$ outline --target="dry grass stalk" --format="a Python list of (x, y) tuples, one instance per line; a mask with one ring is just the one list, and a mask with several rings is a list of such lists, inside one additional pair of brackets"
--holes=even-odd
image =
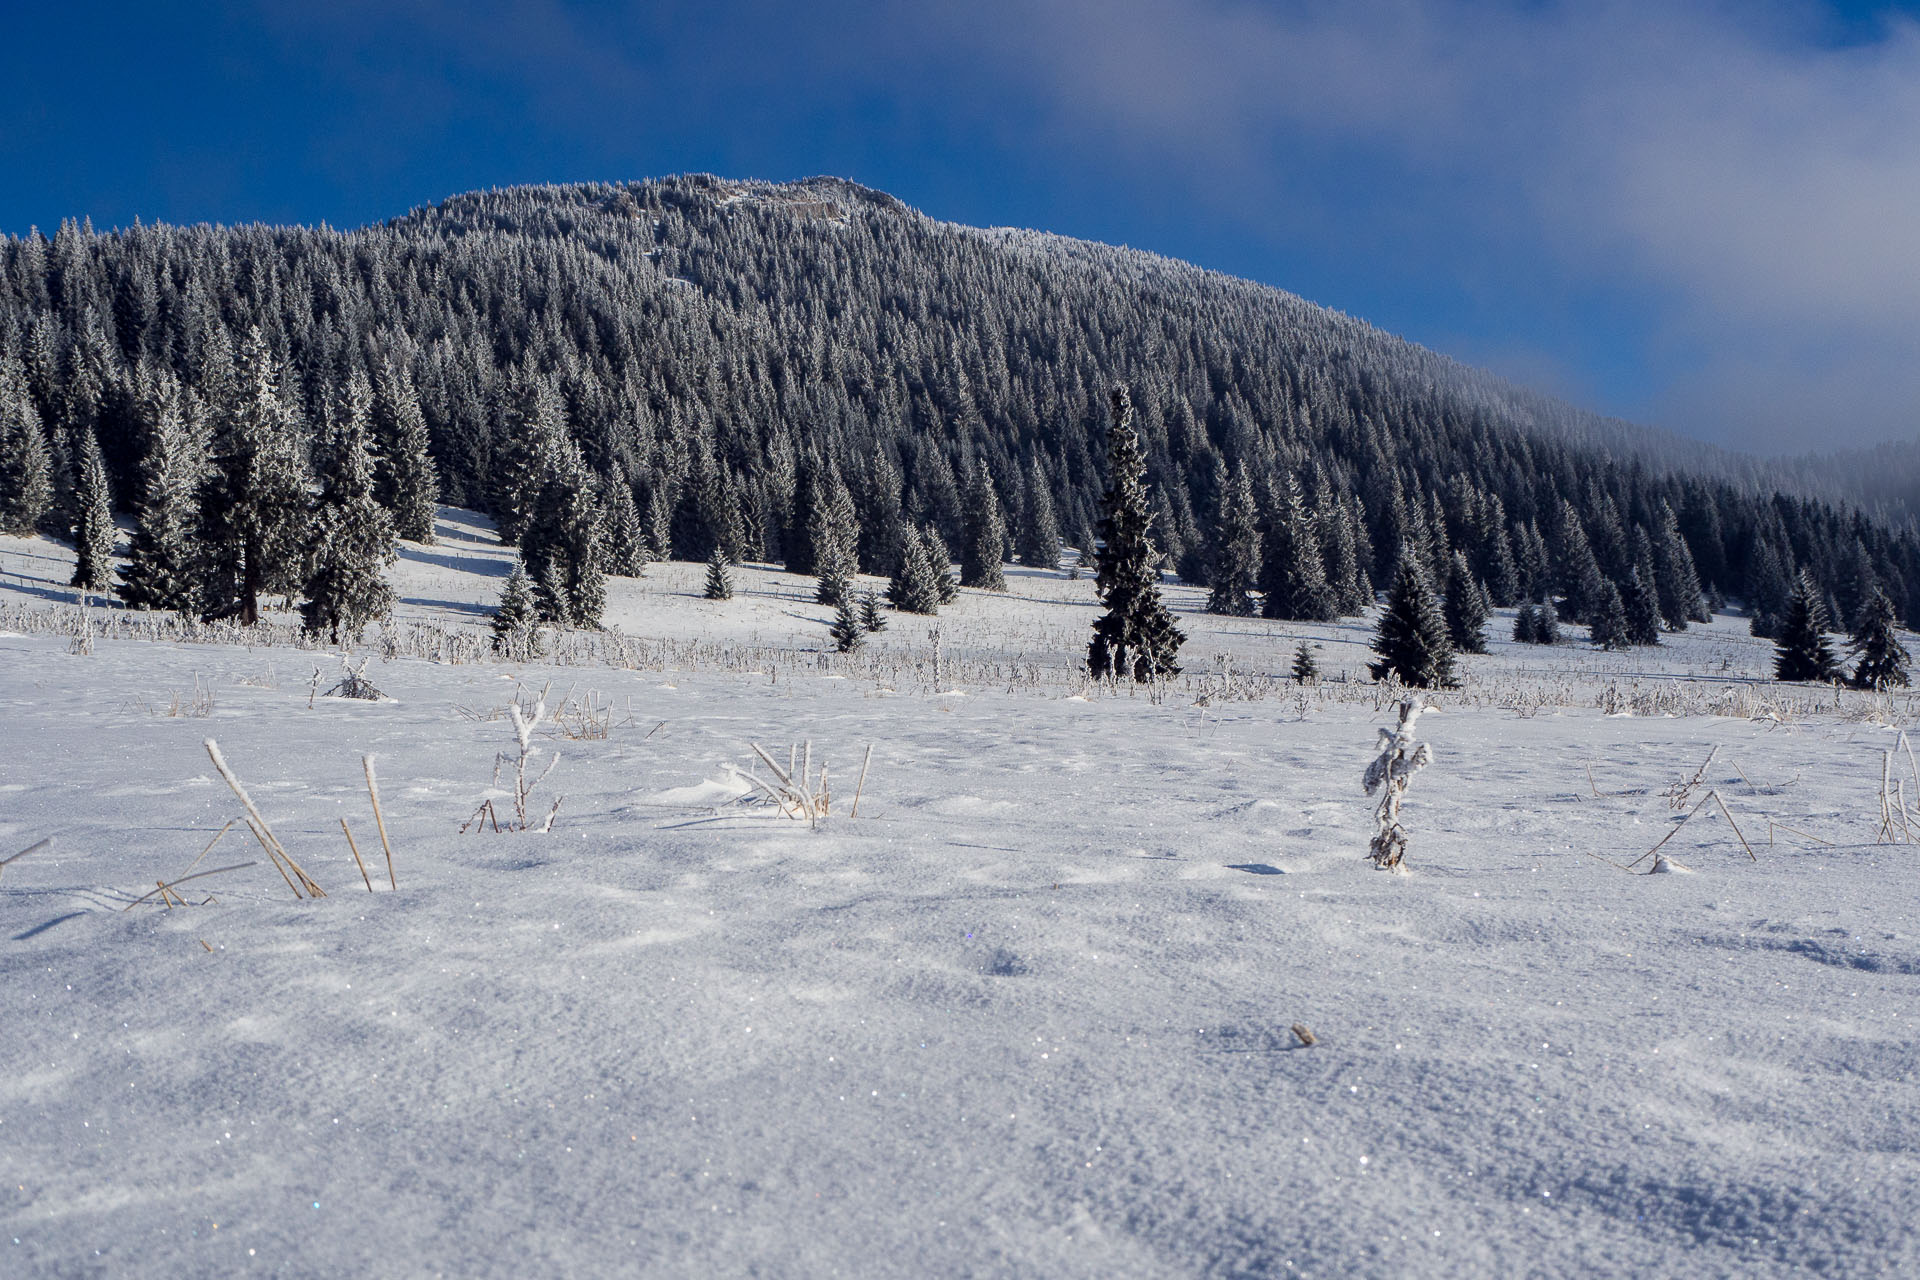
[(1710, 750), (1708, 755), (1692, 777), (1675, 784), (1666, 793), (1670, 809), (1678, 811), (1686, 807), (1690, 801), (1693, 791), (1703, 784), (1707, 769), (1717, 754), (1717, 745)]
[(1717, 806), (1733, 830), (1750, 859), (1757, 862), (1757, 857), (1735, 821), (1724, 801), (1717, 791), (1710, 789), (1653, 848), (1627, 865), (1631, 867), (1657, 854), (1661, 848), (1679, 832), (1688, 822), (1711, 802)]
[(859, 804), (873, 753), (873, 747), (870, 743), (866, 749), (865, 755), (854, 798), (849, 814), (849, 818), (857, 818)]
[(362, 875), (368, 892), (372, 893), (370, 879), (347, 822), (343, 815), (339, 820), (355, 862)]
[(254, 866), (258, 862), (250, 861), (179, 877), (170, 882), (156, 881), (157, 887), (123, 908), (123, 913), (159, 894), (171, 907), (171, 899), (178, 900), (181, 906), (187, 905), (183, 899), (179, 899), (176, 889), (179, 885), (192, 881)]
[(6, 866), (29, 855), (51, 847), (53, 841), (53, 837), (47, 837), (4, 859), (0, 859), (0, 872), (3, 872)]
[(1293, 1023), (1290, 1029), (1292, 1033), (1297, 1039), (1302, 1047), (1312, 1047), (1317, 1044), (1317, 1038), (1311, 1030), (1303, 1023)]
[(240, 800), (257, 826), (256, 835), (269, 850), (285, 861), (312, 897), (325, 897), (325, 893), (286, 850), (225, 760), (215, 740), (209, 737), (204, 744), (216, 768)]
[(1769, 845), (1774, 844), (1773, 833), (1776, 829), (1828, 847), (1833, 847), (1833, 842), (1776, 821), (1769, 819)]
[(277, 851), (260, 829), (249, 820), (247, 826), (266, 853), (270, 862), (283, 878), (298, 900), (305, 896), (281, 860)]
[(390, 877), (390, 888), (397, 890), (397, 881), (394, 875), (393, 858), (378, 791), (373, 755), (363, 755), (363, 766), (369, 789), (370, 797)]

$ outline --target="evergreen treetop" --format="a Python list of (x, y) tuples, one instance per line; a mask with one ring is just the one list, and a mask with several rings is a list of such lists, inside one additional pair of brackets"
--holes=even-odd
[(1096, 621), (1089, 649), (1089, 669), (1094, 678), (1125, 678), (1146, 681), (1178, 674), (1177, 653), (1185, 639), (1160, 597), (1157, 567), (1158, 555), (1152, 544), (1148, 493), (1144, 482), (1145, 463), (1131, 425), (1134, 410), (1126, 386), (1118, 385), (1111, 391), (1108, 451), (1111, 482), (1104, 501), (1100, 532), (1102, 541), (1096, 578), (1098, 594), (1107, 611)]

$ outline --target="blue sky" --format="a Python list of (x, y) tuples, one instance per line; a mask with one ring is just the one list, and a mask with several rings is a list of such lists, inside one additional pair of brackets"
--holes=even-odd
[(1551, 3), (1544, 0), (982, 0), (972, 3), (601, 3), (411, 0), (37, 7), (10, 12), (0, 50), (0, 232), (87, 215), (100, 227), (155, 220), (368, 223), (476, 186), (701, 172), (780, 179), (836, 173), (889, 191), (933, 215), (976, 224), (1023, 225), (1149, 249), (1276, 285), (1594, 408), (1745, 448), (1795, 451), (1920, 433), (1920, 5), (1785, 0)]

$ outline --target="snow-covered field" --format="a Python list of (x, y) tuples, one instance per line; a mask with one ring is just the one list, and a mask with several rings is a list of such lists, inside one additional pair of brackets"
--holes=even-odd
[[(1881, 760), (1915, 705), (1751, 686), (1771, 654), (1733, 618), (1624, 656), (1496, 645), (1421, 729), (1438, 754), (1407, 795), (1410, 875), (1372, 871), (1360, 774), (1389, 715), (1360, 683), (1367, 625), (1311, 627), (1187, 616), (1191, 680), (1156, 698), (1085, 690), (1066, 670), (1094, 614), (1090, 582), (1018, 574), (1008, 599), (969, 594), (937, 620), (898, 618), (859, 664), (821, 655), (825, 615), (801, 579), (742, 569), (734, 602), (698, 600), (703, 566), (670, 564), (613, 587), (609, 623), (655, 644), (634, 665), (441, 663), (361, 649), (387, 702), (325, 698), (340, 662), (309, 650), (95, 638), (90, 655), (17, 611), (0, 643), (0, 856), (55, 838), (0, 873), (0, 1275), (1162, 1276), (1913, 1275), (1920, 1269), (1920, 847), (1877, 843)], [(440, 545), (410, 549), (395, 574), (409, 618), (471, 624), (497, 593), (506, 559), (473, 517), (448, 511)], [(572, 713), (538, 744), (559, 762), (532, 795), (536, 819), (563, 796), (551, 834), (462, 833), (513, 740), (504, 708), (545, 688)], [(257, 865), (181, 886), (188, 907), (129, 902), (185, 869), (240, 807), (201, 745), (211, 736), (324, 898), (299, 901), (240, 825), (199, 866)], [(815, 826), (736, 799), (756, 742), (782, 764), (800, 743), (829, 768), (834, 814)], [(0, 540), (0, 607), (67, 608), (61, 552), (43, 541)], [(1665, 793), (1717, 750), (1691, 800), (1716, 787), (1757, 858), (1710, 806), (1664, 846), (1691, 874), (1623, 874), (1678, 818)], [(1334, 682), (1300, 695), (1273, 678), (1306, 636)], [(390, 889), (362, 770), (375, 754), (398, 889)], [(374, 883), (362, 885), (339, 819), (348, 820)], [(874, 751), (857, 818), (847, 812), (867, 746)]]

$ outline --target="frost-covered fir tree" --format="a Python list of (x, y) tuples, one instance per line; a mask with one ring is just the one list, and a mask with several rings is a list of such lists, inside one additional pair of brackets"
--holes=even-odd
[[(601, 519), (605, 537), (606, 571), (617, 576), (643, 577), (649, 559), (645, 537), (631, 489), (624, 479), (614, 475), (603, 477), (600, 485)], [(715, 550), (724, 550), (720, 542), (716, 541)]]
[(817, 487), (816, 498), (808, 524), (814, 571), (818, 580), (815, 599), (822, 604), (837, 605), (850, 588), (857, 569), (859, 526), (851, 495), (835, 467), (830, 465)]
[(716, 542), (707, 561), (707, 571), (703, 595), (707, 599), (720, 601), (731, 600), (733, 593), (733, 586), (727, 561), (721, 546)]
[(383, 367), (373, 389), (370, 424), (375, 455), (374, 491), (377, 501), (390, 513), (396, 536), (427, 545), (434, 541), (439, 488), (437, 472), (429, 452), (429, 430), (412, 377), (405, 365), (388, 364)]
[(1402, 560), (1371, 646), (1381, 659), (1368, 665), (1375, 681), (1394, 677), (1409, 686), (1424, 688), (1453, 688), (1455, 650), (1439, 605), (1416, 561), (1411, 556)]
[(1511, 637), (1517, 643), (1538, 643), (1539, 612), (1536, 606), (1529, 602), (1521, 605), (1515, 616)]
[(548, 440), (542, 458), (542, 481), (520, 537), (521, 554), (536, 585), (536, 595), (543, 618), (558, 624), (589, 628), (598, 627), (605, 607), (605, 569), (599, 506), (580, 449), (564, 432)]
[(1221, 496), (1211, 552), (1211, 588), (1207, 608), (1212, 613), (1242, 617), (1251, 616), (1256, 609), (1250, 591), (1257, 585), (1261, 566), (1261, 548), (1258, 518), (1252, 487), (1244, 468), (1234, 469)]
[(145, 488), (117, 593), (133, 608), (190, 611), (194, 605), (194, 489), (199, 471), (193, 455), (196, 434), (187, 417), (190, 411), (177, 381), (167, 374), (151, 398), (148, 448), (142, 466)]
[(1104, 498), (1100, 534), (1104, 545), (1098, 557), (1097, 590), (1106, 611), (1096, 622), (1089, 648), (1089, 669), (1094, 678), (1129, 678), (1146, 681), (1178, 674), (1177, 653), (1185, 638), (1161, 599), (1157, 568), (1159, 557), (1152, 543), (1149, 495), (1144, 481), (1145, 465), (1131, 422), (1134, 407), (1123, 384), (1111, 391), (1108, 442), (1110, 485)]
[(1851, 636), (1849, 651), (1856, 663), (1851, 682), (1858, 687), (1879, 691), (1891, 688), (1906, 688), (1909, 684), (1909, 655), (1898, 638), (1896, 612), (1892, 602), (1881, 588), (1873, 586), (1860, 609)]
[(28, 387), (25, 374), (15, 357), (0, 349), (0, 533), (30, 534), (48, 514), (53, 498), (52, 464), (41, 422)]
[(1051, 571), (1058, 569), (1061, 553), (1059, 525), (1049, 487), (1039, 462), (1035, 461), (1028, 469), (1024, 517), (1021, 525), (1018, 552), (1023, 565)]
[(302, 618), (306, 631), (336, 644), (353, 642), (369, 622), (388, 616), (395, 596), (383, 570), (395, 559), (393, 518), (374, 496), (375, 471), (369, 425), (373, 395), (363, 375), (354, 374), (334, 411), (329, 435), (319, 454), (320, 492), (310, 516)]
[(896, 611), (925, 615), (936, 615), (942, 601), (933, 565), (928, 550), (926, 533), (910, 526), (905, 533), (899, 562), (887, 589), (887, 601)]
[(1332, 621), (1337, 615), (1334, 592), (1329, 585), (1314, 520), (1305, 503), (1297, 479), (1289, 476), (1283, 489), (1274, 496), (1259, 582), (1264, 594), (1261, 616), (1271, 619), (1302, 621)]
[(517, 559), (504, 587), (491, 624), (492, 641), (495, 651), (512, 660), (525, 660), (540, 653), (539, 632), (540, 621), (533, 586), (523, 563)]
[(1809, 573), (1802, 571), (1795, 579), (1777, 640), (1776, 661), (1776, 678), (1782, 681), (1831, 682), (1839, 677), (1839, 666), (1826, 635), (1830, 625), (1821, 591)]
[(830, 635), (834, 640), (838, 651), (848, 653), (857, 650), (864, 642), (865, 634), (850, 592), (842, 593), (837, 605), (834, 620), (830, 627)]
[(1694, 560), (1671, 506), (1663, 502), (1660, 510), (1661, 530), (1654, 544), (1654, 583), (1659, 599), (1661, 612), (1667, 627), (1675, 632), (1685, 630), (1690, 621), (1707, 622), (1712, 618), (1705, 610), (1702, 591)]
[[(564, 402), (557, 387), (545, 376), (526, 368), (513, 370), (500, 389), (494, 417), (493, 442), (487, 497), (502, 543), (518, 544), (539, 500), (547, 470), (549, 453), (568, 437)], [(530, 563), (529, 574), (538, 582), (542, 571)]]
[(1463, 553), (1456, 551), (1451, 558), (1450, 573), (1443, 610), (1450, 638), (1457, 652), (1479, 654), (1486, 652), (1485, 629), (1490, 612), (1486, 591), (1475, 578)]
[(1653, 561), (1649, 554), (1630, 574), (1624, 596), (1627, 641), (1636, 646), (1659, 645), (1664, 620), (1657, 591)]
[(861, 593), (859, 611), (860, 622), (864, 631), (871, 634), (886, 630), (888, 621), (883, 613), (877, 593), (871, 590)]
[(116, 534), (107, 474), (96, 433), (89, 430), (80, 441), (81, 452), (75, 494), (76, 519), (73, 532), (78, 561), (70, 585), (95, 590), (105, 590), (111, 586), (114, 574), (112, 555)]
[(1005, 528), (996, 491), (987, 465), (981, 461), (974, 466), (963, 511), (964, 534), (960, 585), (1002, 593), (1007, 589), (1002, 567), (1006, 544)]
[(1602, 650), (1615, 650), (1629, 648), (1632, 643), (1625, 604), (1618, 587), (1610, 580), (1595, 574), (1594, 583), (1582, 595), (1588, 602), (1587, 618), (1590, 642)]
[(1304, 685), (1314, 683), (1318, 680), (1319, 672), (1318, 663), (1313, 651), (1314, 646), (1304, 639), (1296, 644), (1290, 670), (1291, 677), (1296, 683)]
[(207, 619), (232, 619), (249, 626), (259, 621), (259, 598), (266, 591), (296, 591), (303, 560), (301, 544), (306, 531), (307, 477), (299, 424), (279, 394), (279, 370), (262, 334), (255, 327), (243, 342), (231, 378), (208, 408), (212, 418), (211, 466), (198, 490), (197, 586), (201, 611)]
[(938, 604), (951, 604), (957, 598), (958, 587), (953, 564), (944, 539), (935, 527), (928, 525), (922, 529), (923, 543), (936, 592)]

